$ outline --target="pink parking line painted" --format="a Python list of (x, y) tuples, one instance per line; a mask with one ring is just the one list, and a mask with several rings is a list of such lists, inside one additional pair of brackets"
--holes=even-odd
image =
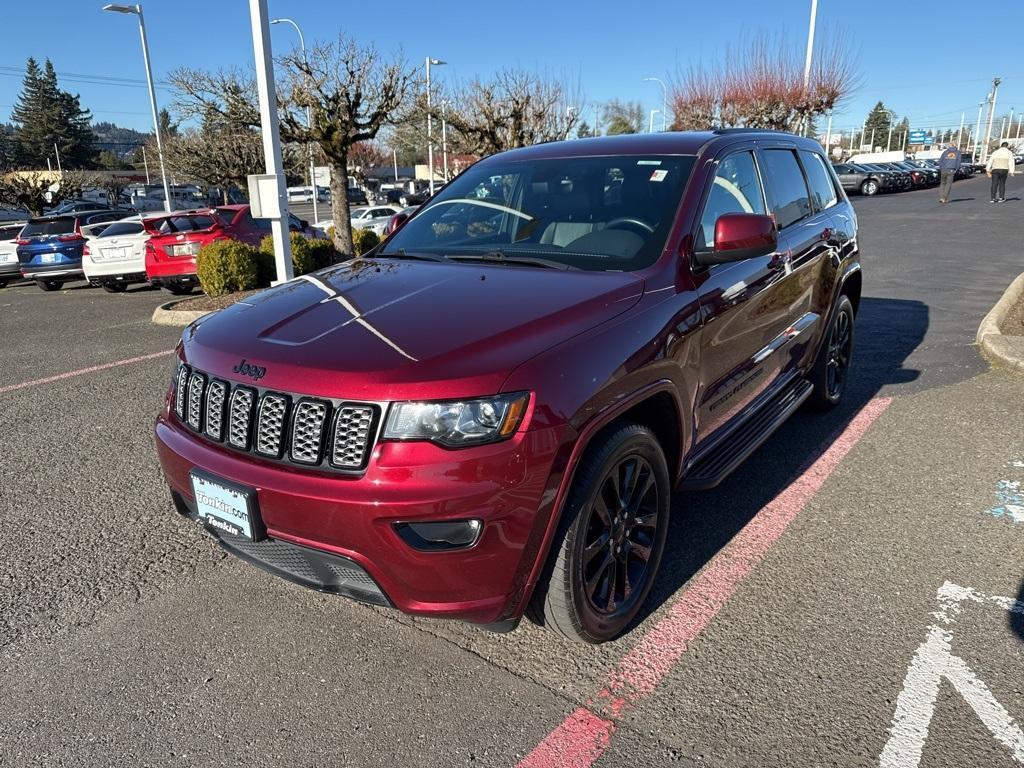
[(0, 395), (26, 388), (42, 385), (122, 366), (146, 361), (172, 355), (174, 350), (167, 350), (161, 352), (105, 363), (30, 381), (10, 385), (0, 386)]
[(717, 615), (742, 581), (754, 571), (787, 528), (871, 425), (890, 406), (891, 398), (875, 398), (869, 402), (821, 452), (802, 467), (793, 481), (777, 496), (760, 510), (690, 583), (666, 613), (616, 665), (608, 676), (605, 687), (584, 705), (573, 712), (519, 763), (519, 768), (588, 768), (605, 752), (623, 715), (652, 693), (692, 643)]

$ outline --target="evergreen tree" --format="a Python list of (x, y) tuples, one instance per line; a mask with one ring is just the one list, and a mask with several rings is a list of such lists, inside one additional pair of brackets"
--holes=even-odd
[[(888, 142), (890, 126), (893, 126), (893, 132), (896, 133), (895, 126), (892, 122), (894, 114), (885, 106), (883, 102), (879, 101), (869, 114), (866, 121), (863, 139), (865, 143), (873, 142), (873, 147), (881, 146), (883, 150)], [(894, 135), (892, 140), (894, 143), (898, 142), (898, 135)]]
[(60, 154), (60, 165), (67, 168), (81, 168), (89, 166), (95, 162), (94, 137), (90, 127), (91, 113), (81, 107), (79, 96), (60, 90), (52, 63), (47, 59), (42, 71), (33, 57), (27, 61), (22, 91), (12, 113), (12, 119), (17, 129), (18, 162), (22, 165), (40, 168), (45, 167), (47, 158), (54, 156), (54, 144)]

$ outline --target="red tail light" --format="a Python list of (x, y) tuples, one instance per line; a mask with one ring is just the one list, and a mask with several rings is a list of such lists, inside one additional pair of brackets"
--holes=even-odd
[(58, 236), (58, 240), (64, 242), (69, 242), (82, 240), (84, 239), (78, 231), (74, 233), (64, 234)]
[(91, 254), (90, 250), (88, 245), (87, 244), (83, 246), (83, 255), (86, 256), (90, 256)]
[(15, 242), (16, 245), (26, 245), (30, 244), (31, 241), (27, 239), (16, 239)]

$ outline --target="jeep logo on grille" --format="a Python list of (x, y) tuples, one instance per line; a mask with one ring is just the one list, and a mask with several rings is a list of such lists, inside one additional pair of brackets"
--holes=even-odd
[(242, 359), (239, 364), (235, 366), (232, 370), (241, 375), (251, 377), (255, 382), (260, 380), (266, 375), (266, 368), (251, 364)]

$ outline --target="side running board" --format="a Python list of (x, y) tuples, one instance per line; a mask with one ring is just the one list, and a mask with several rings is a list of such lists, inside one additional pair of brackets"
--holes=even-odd
[(748, 457), (794, 412), (813, 391), (813, 385), (802, 378), (798, 378), (725, 437), (700, 455), (688, 469), (678, 487), (684, 490), (698, 490), (711, 488), (717, 485)]

